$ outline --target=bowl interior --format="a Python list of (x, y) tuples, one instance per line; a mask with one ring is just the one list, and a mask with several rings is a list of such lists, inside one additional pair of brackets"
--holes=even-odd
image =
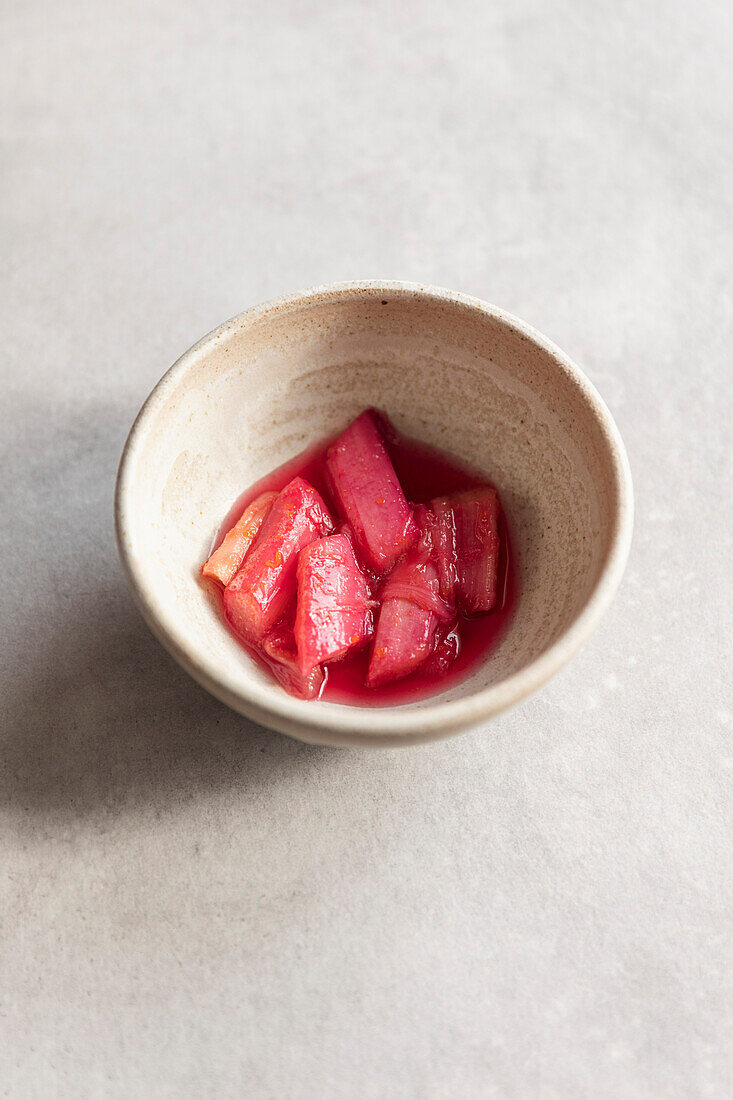
[[(365, 287), (312, 294), (250, 312), (228, 323), (187, 353), (156, 390), (140, 415), (123, 467), (120, 535), (144, 611), (169, 646), (229, 703), (290, 733), (299, 707), (307, 722), (353, 723), (354, 714), (326, 718), (318, 712), (353, 712), (354, 708), (291, 700), (253, 663), (223, 627), (218, 604), (198, 575), (221, 520), (245, 487), (326, 434), (334, 432), (369, 404), (385, 409), (399, 429), (449, 451), (481, 468), (500, 489), (510, 525), (519, 568), (520, 598), (511, 626), (492, 658), (464, 682), (435, 697), (398, 708), (408, 712), (473, 695), (525, 669), (567, 631), (591, 597), (608, 557), (619, 507), (619, 475), (612, 448), (590, 386), (564, 363), (560, 353), (499, 311), (485, 311), (471, 302), (414, 291)], [(369, 721), (388, 725), (390, 713), (372, 707)]]

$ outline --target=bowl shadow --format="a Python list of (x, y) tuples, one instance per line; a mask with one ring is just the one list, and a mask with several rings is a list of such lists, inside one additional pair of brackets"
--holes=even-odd
[(161, 811), (171, 804), (226, 788), (237, 788), (240, 793), (277, 782), (296, 770), (318, 769), (338, 756), (329, 749), (307, 745), (256, 725), (215, 700), (177, 665), (148, 630), (120, 576), (117, 585), (104, 592), (87, 593), (78, 610), (71, 609), (60, 630), (40, 645), (10, 646), (16, 656), (8, 677), (9, 689), (4, 700), (3, 766), (0, 775), (0, 807), (22, 827), (54, 826), (97, 815), (106, 816), (152, 807)]

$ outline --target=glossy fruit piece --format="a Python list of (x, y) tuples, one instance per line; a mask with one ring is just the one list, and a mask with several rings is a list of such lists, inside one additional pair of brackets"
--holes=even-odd
[(455, 598), (458, 581), (458, 569), (455, 518), (451, 498), (443, 497), (431, 501), (430, 512), (432, 517), (431, 532), (433, 556), (438, 572), (441, 595), (451, 606), (455, 606)]
[(380, 610), (366, 682), (371, 687), (402, 679), (409, 675), (427, 659), (432, 651), (434, 638), (438, 620), (433, 612), (403, 598), (393, 598), (383, 602)]
[(261, 526), (269, 512), (276, 497), (277, 492), (266, 492), (257, 497), (245, 510), (239, 520), (225, 536), (218, 548), (213, 552), (201, 570), (203, 575), (219, 581), (224, 586), (228, 585), (240, 567)]
[(345, 534), (337, 534), (313, 542), (300, 552), (297, 569), (297, 606), (294, 629), (301, 671), (305, 672), (314, 665), (341, 658), (350, 650), (365, 643), (373, 634), (373, 608), (377, 605), (371, 598), (367, 580), (357, 562), (351, 542)]
[(498, 521), (499, 515), (499, 502), (497, 492), (491, 486), (482, 486), (454, 495), (451, 499), (456, 531), (458, 580), (458, 597), (462, 610), (467, 614), (491, 611), (496, 602), (499, 547)]
[(418, 539), (416, 546), (433, 557), (435, 530), (437, 519), (431, 508), (423, 503), (410, 504), (415, 522), (418, 528)]
[(440, 595), (438, 572), (426, 549), (419, 545), (411, 550), (397, 563), (384, 582), (379, 593), (381, 602), (396, 598), (410, 601), (425, 610), (431, 611), (441, 621), (450, 621), (454, 616), (453, 610)]
[(418, 529), (388, 454), (373, 412), (368, 409), (352, 423), (328, 450), (326, 462), (336, 498), (341, 511), (353, 529), (357, 549), (367, 567), (380, 575), (386, 573), (417, 539)]
[(345, 519), (336, 525), (334, 533), (336, 535), (342, 535), (347, 538), (353, 547), (356, 548), (356, 542), (353, 530), (350, 525)]
[(321, 497), (311, 485), (297, 476), (279, 493), (242, 565), (224, 592), (224, 608), (226, 617), (233, 629), (248, 641), (258, 644), (282, 617), (295, 597), (297, 556), (300, 551), (311, 542), (329, 533), (333, 528), (333, 521)]
[(281, 622), (265, 637), (260, 654), (278, 681), (290, 694), (302, 699), (317, 699), (325, 683), (326, 672), (317, 664), (303, 671), (300, 667), (293, 629)]
[(455, 624), (438, 626), (434, 642), (433, 651), (422, 666), (422, 674), (432, 676), (439, 677), (447, 673), (457, 658), (460, 651), (460, 638)]

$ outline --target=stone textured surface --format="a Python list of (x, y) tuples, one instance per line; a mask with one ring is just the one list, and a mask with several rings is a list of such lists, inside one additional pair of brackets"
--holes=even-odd
[[(0, 1091), (11, 1097), (475, 1098), (646, 1099), (730, 1096), (730, 598), (731, 198), (732, 9), (721, 2), (450, 4), (302, 4), (32, 3), (4, 11), (2, 257), (2, 653)], [(637, 497), (636, 535), (627, 577), (612, 610), (584, 652), (537, 697), (476, 733), (431, 747), (381, 752), (315, 750), (248, 725), (199, 690), (150, 637), (131, 604), (114, 552), (110, 503), (119, 450), (140, 400), (179, 352), (223, 318), (282, 291), (342, 278), (386, 276), (431, 281), (496, 301), (554, 337), (588, 372), (614, 411), (629, 449)]]

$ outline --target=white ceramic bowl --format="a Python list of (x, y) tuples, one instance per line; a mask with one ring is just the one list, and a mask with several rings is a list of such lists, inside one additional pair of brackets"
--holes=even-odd
[[(360, 282), (325, 286), (253, 308), (219, 327), (183, 355), (156, 386), (134, 423), (121, 459), (116, 496), (116, 524), (121, 558), (143, 615), (160, 640), (188, 672), (222, 701), (261, 724), (311, 742), (334, 744), (393, 744), (435, 739), (478, 724), (534, 692), (572, 656), (595, 628), (616, 590), (626, 562), (632, 532), (632, 483), (623, 444), (608, 410), (587, 378), (555, 345), (521, 321), (482, 301), (450, 291), (401, 282)], [(217, 604), (198, 574), (218, 526), (235, 500), (250, 484), (371, 405), (384, 409), (400, 429), (478, 466), (499, 487), (512, 531), (520, 571), (520, 598), (508, 631), (490, 659), (463, 682), (428, 700), (387, 708), (354, 707), (293, 699), (256, 666), (225, 628)]]

